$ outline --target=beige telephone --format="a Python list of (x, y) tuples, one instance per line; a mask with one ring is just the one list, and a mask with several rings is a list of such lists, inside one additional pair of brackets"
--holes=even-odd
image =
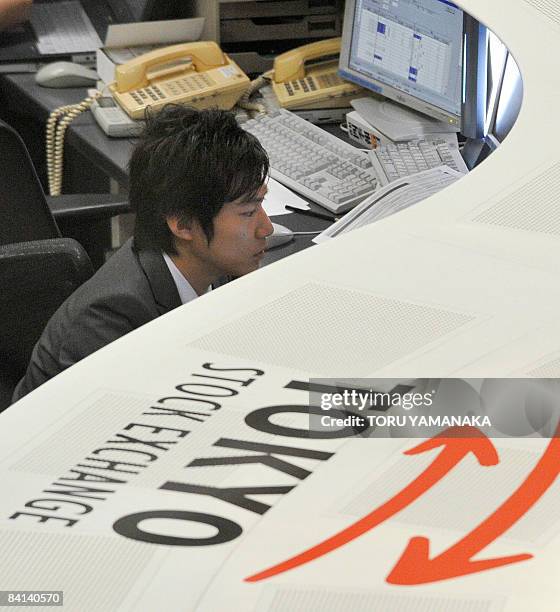
[(341, 37), (311, 43), (287, 52), (275, 58), (272, 86), (280, 105), (286, 109), (297, 110), (345, 107), (350, 105), (350, 100), (362, 95), (364, 90), (359, 86), (345, 81), (337, 74), (338, 68), (338, 59), (327, 59), (306, 67), (306, 62), (339, 54), (341, 46)]
[(113, 97), (132, 119), (142, 119), (147, 106), (156, 111), (168, 103), (176, 103), (187, 104), (199, 109), (214, 107), (229, 110), (234, 106), (250, 84), (249, 79), (241, 70), (220, 48), (215, 42), (206, 41), (175, 45), (147, 53), (117, 67), (115, 72), (116, 80), (110, 87)]

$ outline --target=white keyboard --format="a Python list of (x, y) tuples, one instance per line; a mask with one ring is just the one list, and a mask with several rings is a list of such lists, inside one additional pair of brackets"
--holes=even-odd
[(372, 163), (380, 179), (380, 184), (384, 186), (394, 181), (426, 170), (444, 165), (464, 174), (468, 173), (468, 169), (459, 151), (458, 146), (450, 145), (446, 140), (414, 140), (404, 143), (385, 145), (369, 152)]
[(378, 178), (366, 153), (344, 142), (287, 110), (282, 109), (276, 114), (262, 116), (243, 123), (242, 127), (257, 137), (269, 155), (271, 167), (271, 176), (288, 187), (335, 213), (343, 212), (349, 210), (375, 191), (379, 183)]
[(33, 3), (30, 21), (37, 39), (37, 46), (40, 52), (45, 54), (91, 52), (103, 45), (89, 18), (78, 0), (69, 0), (63, 2)]

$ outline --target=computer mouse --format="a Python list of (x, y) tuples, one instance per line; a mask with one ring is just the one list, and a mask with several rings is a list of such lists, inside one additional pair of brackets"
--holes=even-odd
[(39, 69), (35, 76), (35, 80), (37, 84), (43, 87), (58, 88), (83, 87), (95, 85), (99, 77), (96, 72), (81, 65), (70, 62), (61, 61), (48, 64)]
[(276, 247), (286, 244), (294, 239), (294, 235), (292, 231), (288, 228), (280, 224), (272, 223), (274, 230), (272, 234), (266, 237), (266, 246), (265, 250), (269, 250)]

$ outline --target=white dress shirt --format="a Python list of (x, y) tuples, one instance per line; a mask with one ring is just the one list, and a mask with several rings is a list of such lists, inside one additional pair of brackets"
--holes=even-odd
[(163, 253), (163, 257), (173, 278), (175, 284), (182, 304), (184, 304), (198, 297), (198, 295), (184, 276), (174, 263), (167, 253)]

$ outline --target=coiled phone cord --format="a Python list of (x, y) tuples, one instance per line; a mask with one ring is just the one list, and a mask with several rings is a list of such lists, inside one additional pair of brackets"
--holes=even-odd
[(269, 84), (273, 75), (273, 71), (269, 70), (261, 75), (251, 82), (246, 90), (237, 103), (237, 106), (249, 112), (255, 112), (258, 114), (265, 114), (266, 112), (265, 106), (256, 102), (251, 102), (250, 99), (252, 95), (264, 86)]
[(50, 196), (57, 196), (61, 193), (63, 173), (64, 140), (66, 131), (71, 122), (80, 114), (89, 109), (95, 99), (102, 95), (98, 92), (93, 95), (86, 98), (81, 102), (77, 104), (62, 106), (51, 112), (48, 119), (46, 127), (46, 156), (49, 190)]

